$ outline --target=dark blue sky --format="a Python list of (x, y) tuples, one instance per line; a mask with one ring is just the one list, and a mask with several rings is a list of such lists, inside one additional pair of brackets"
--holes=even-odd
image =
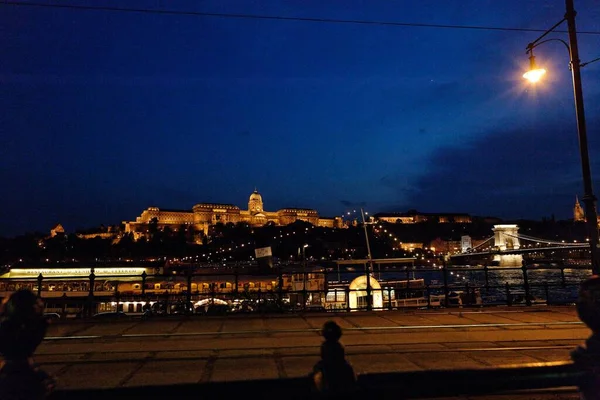
[[(200, 202), (233, 203), (245, 209), (250, 192), (257, 186), (269, 212), (285, 207), (312, 207), (327, 217), (337, 215), (362, 203), (368, 211), (460, 212), (506, 218), (571, 218), (574, 197), (583, 193), (568, 53), (558, 41), (536, 48), (537, 61), (548, 70), (546, 81), (533, 88), (520, 77), (528, 65), (524, 47), (540, 33), (490, 30), (450, 29), (228, 18), (29, 7), (0, 3), (0, 180), (0, 235), (10, 236), (34, 230), (48, 231), (58, 221), (69, 231), (134, 219), (146, 206), (187, 209)], [(203, 12), (406, 22), (412, 23), (548, 29), (564, 15), (563, 1), (480, 0), (366, 1), (228, 1), (156, 0), (104, 1), (66, 0), (59, 3)], [(600, 61), (582, 69), (594, 190), (600, 192)], [(595, 0), (576, 0), (578, 30), (600, 32), (600, 6)], [(600, 57), (600, 35), (579, 34), (581, 61)], [(552, 36), (567, 39), (566, 33)]]

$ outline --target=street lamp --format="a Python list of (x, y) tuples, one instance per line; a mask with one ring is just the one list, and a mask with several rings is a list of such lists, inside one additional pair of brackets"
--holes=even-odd
[(366, 274), (366, 278), (367, 306), (367, 310), (370, 311), (372, 310), (372, 300), (370, 280), (370, 272), (372, 269), (372, 258), (369, 239), (367, 229), (367, 224), (365, 220), (365, 213), (362, 207), (360, 210), (361, 212), (362, 219), (367, 249), (367, 257)]
[[(598, 253), (599, 238), (596, 205), (596, 198), (593, 193), (588, 148), (580, 68), (600, 59), (596, 59), (586, 63), (580, 63), (577, 40), (575, 18), (576, 14), (573, 0), (565, 0), (566, 10), (565, 17), (527, 46), (527, 53), (530, 57), (530, 70), (522, 76), (532, 82), (538, 82), (546, 71), (537, 67), (533, 53), (533, 48), (550, 41), (558, 41), (563, 43), (567, 48), (569, 52), (575, 103), (579, 144), (584, 191), (583, 201), (585, 206), (585, 214), (590, 244), (592, 271), (594, 275), (600, 274), (600, 261)], [(568, 45), (564, 40), (554, 38), (541, 40), (565, 21), (567, 21), (569, 41)]]
[[(372, 312), (372, 292), (370, 280), (370, 273), (373, 269), (372, 266), (372, 257), (370, 245), (367, 228), (367, 224), (365, 217), (368, 213), (361, 207), (360, 209), (365, 237), (366, 244), (367, 250), (367, 263), (365, 263), (366, 286), (367, 300), (367, 310)], [(340, 280), (339, 275), (339, 263), (338, 266), (338, 280)], [(351, 215), (351, 212), (347, 212), (347, 215)], [(352, 212), (356, 213), (356, 209)]]
[(306, 256), (306, 248), (310, 246), (308, 244), (304, 244), (302, 248), (303, 260), (303, 308), (307, 307), (306, 306), (306, 271), (307, 267)]
[(308, 244), (304, 244), (302, 248), (303, 260), (305, 270), (306, 268), (306, 248), (310, 246)]
[(546, 72), (546, 70), (542, 68), (538, 68), (535, 61), (535, 57), (533, 54), (533, 47), (530, 52), (530, 58), (529, 56), (530, 63), (530, 67), (529, 71), (525, 72), (523, 75), (523, 77), (533, 83), (538, 82)]

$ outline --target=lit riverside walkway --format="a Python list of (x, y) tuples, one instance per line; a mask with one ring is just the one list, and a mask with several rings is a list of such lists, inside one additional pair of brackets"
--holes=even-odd
[(410, 311), (342, 313), (338, 314), (316, 313), (273, 315), (240, 315), (225, 317), (194, 316), (151, 320), (101, 321), (73, 321), (52, 323), (46, 340), (37, 350), (36, 359), (47, 371), (56, 374), (59, 388), (93, 388), (305, 376), (318, 359), (321, 340), (318, 329), (329, 319), (335, 320), (345, 330), (342, 339), (349, 359), (358, 373), (366, 373), (428, 369), (465, 368), (482, 368), (510, 364), (569, 360), (569, 352), (589, 337), (590, 331), (578, 320), (574, 307), (539, 307), (510, 307), (475, 309), (453, 309)]

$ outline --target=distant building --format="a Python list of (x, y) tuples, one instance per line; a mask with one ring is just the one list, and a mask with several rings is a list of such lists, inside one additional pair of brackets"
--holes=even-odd
[(415, 210), (412, 210), (404, 213), (378, 213), (374, 215), (375, 220), (390, 223), (400, 223), (411, 224), (429, 221), (433, 221), (439, 223), (471, 223), (472, 221), (470, 214), (458, 213), (420, 213)]
[[(429, 248), (433, 251), (437, 253), (454, 254), (463, 252), (462, 247), (462, 240), (446, 240), (439, 238), (437, 238), (429, 243)], [(488, 245), (483, 248), (479, 248), (484, 244), (490, 239), (475, 239), (471, 238), (471, 246), (473, 249), (478, 248), (481, 250), (487, 250)]]
[(170, 227), (176, 229), (182, 226), (190, 226), (197, 230), (208, 234), (210, 227), (219, 223), (234, 223), (245, 222), (252, 226), (263, 226), (270, 223), (278, 226), (290, 224), (298, 220), (309, 222), (315, 226), (337, 228), (343, 227), (343, 221), (341, 217), (327, 218), (320, 217), (317, 211), (312, 209), (286, 208), (275, 211), (265, 211), (262, 196), (255, 189), (249, 198), (247, 210), (242, 210), (237, 206), (230, 204), (200, 203), (193, 206), (191, 210), (181, 210), (161, 209), (157, 207), (149, 207), (134, 221), (123, 221), (126, 233), (132, 232), (135, 238), (147, 231), (151, 223), (156, 223), (158, 228)]
[(405, 251), (413, 251), (416, 249), (423, 249), (424, 246), (423, 243), (413, 243), (401, 242), (399, 245), (400, 248)]
[[(585, 222), (586, 220), (584, 209), (582, 207), (579, 201), (577, 195), (576, 198), (575, 204), (573, 209), (574, 217), (574, 221), (577, 222)], [(600, 228), (600, 215), (597, 215), (597, 223)]]
[(55, 237), (58, 235), (64, 235), (65, 233), (64, 227), (60, 224), (56, 224), (50, 231), (50, 237)]
[(461, 241), (457, 240), (445, 240), (440, 238), (436, 238), (436, 239), (430, 242), (429, 245), (430, 250), (436, 253), (441, 253), (448, 254), (459, 253), (461, 250)]
[(115, 239), (120, 233), (118, 228), (113, 226), (104, 227), (102, 224), (99, 228), (92, 229), (84, 231), (78, 232), (76, 234), (77, 237), (81, 239), (92, 239), (96, 238), (107, 239)]
[(578, 195), (576, 198), (575, 203), (573, 211), (574, 215), (574, 221), (578, 222), (585, 221), (585, 214), (583, 209), (578, 199)]

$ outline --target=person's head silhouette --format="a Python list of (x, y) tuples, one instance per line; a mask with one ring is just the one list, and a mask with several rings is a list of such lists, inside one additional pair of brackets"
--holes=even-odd
[(342, 335), (341, 327), (333, 321), (328, 321), (324, 323), (324, 324), (321, 332), (326, 341), (333, 341), (338, 342)]
[(29, 290), (19, 290), (3, 301), (0, 307), (0, 354), (6, 360), (19, 360), (26, 359), (32, 356), (34, 352), (45, 336), (48, 324), (47, 320), (43, 317), (44, 306), (43, 301)]
[(576, 307), (579, 318), (592, 330), (595, 335), (600, 335), (600, 276), (594, 275), (583, 282), (580, 286), (579, 295)]

